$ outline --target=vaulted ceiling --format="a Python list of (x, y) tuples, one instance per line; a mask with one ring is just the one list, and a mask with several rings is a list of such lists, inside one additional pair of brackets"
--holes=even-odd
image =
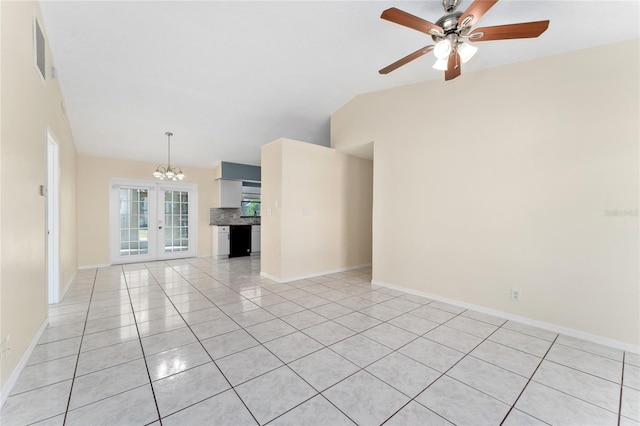
[[(441, 0), (405, 1), (41, 1), (43, 17), (74, 138), (80, 154), (166, 163), (166, 131), (172, 131), (172, 163), (182, 166), (212, 167), (219, 161), (260, 164), (260, 146), (281, 136), (329, 146), (329, 115), (358, 94), (434, 79), (454, 86), (457, 80), (445, 82), (441, 71), (433, 70), (433, 56), (425, 56), (387, 75), (379, 75), (377, 70), (432, 42), (429, 36), (380, 19), (381, 11), (394, 6), (435, 23), (443, 13)], [(462, 80), (468, 72), (640, 37), (639, 1), (537, 1), (501, 0), (476, 25), (485, 26), (550, 19), (549, 30), (536, 39), (476, 43), (478, 54), (463, 67)], [(458, 10), (464, 10), (472, 1), (463, 0)], [(615, 79), (615, 63), (610, 72)]]

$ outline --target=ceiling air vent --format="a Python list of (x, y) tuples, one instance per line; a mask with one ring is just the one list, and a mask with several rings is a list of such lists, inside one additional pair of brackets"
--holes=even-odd
[(46, 78), (45, 47), (45, 41), (43, 33), (38, 20), (34, 18), (34, 46), (35, 64), (40, 73), (40, 74), (44, 81)]

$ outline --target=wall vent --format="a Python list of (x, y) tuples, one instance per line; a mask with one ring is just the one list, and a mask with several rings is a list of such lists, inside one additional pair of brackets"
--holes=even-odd
[(34, 18), (34, 46), (35, 64), (37, 69), (38, 69), (43, 80), (46, 80), (46, 63), (45, 40), (44, 35), (41, 28), (40, 24), (36, 18)]

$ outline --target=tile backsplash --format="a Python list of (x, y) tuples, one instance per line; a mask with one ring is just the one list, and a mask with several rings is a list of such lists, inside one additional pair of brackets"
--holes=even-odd
[(210, 208), (210, 225), (216, 225), (220, 226), (227, 225), (255, 225), (260, 224), (260, 217), (241, 217), (241, 208)]

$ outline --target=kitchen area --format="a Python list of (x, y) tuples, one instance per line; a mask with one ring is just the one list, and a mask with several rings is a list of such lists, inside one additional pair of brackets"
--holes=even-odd
[(261, 188), (260, 167), (249, 165), (226, 162), (221, 162), (214, 170), (215, 187), (217, 191), (214, 206), (210, 210), (210, 221), (212, 236), (212, 258), (219, 259), (255, 255), (260, 253), (261, 240), (260, 236), (261, 202)]

